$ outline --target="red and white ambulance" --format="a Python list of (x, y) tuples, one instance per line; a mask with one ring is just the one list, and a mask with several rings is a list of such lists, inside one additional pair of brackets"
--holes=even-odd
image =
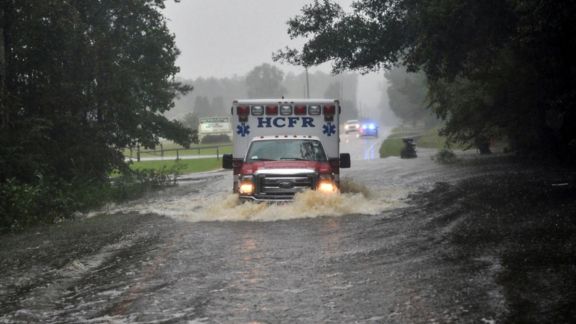
[(223, 168), (233, 170), (233, 191), (239, 194), (241, 200), (266, 201), (291, 201), (296, 193), (309, 189), (332, 193), (339, 192), (340, 180), (340, 168), (350, 168), (350, 154), (339, 152), (339, 116), (341, 108), (337, 99), (257, 99), (253, 100), (235, 100), (231, 109), (233, 133), (233, 154), (224, 154), (223, 159)]

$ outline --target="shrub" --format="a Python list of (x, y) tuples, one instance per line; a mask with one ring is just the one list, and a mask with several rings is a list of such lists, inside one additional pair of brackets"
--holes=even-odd
[(53, 223), (58, 221), (70, 214), (76, 203), (69, 193), (68, 188), (61, 184), (55, 184), (47, 182), (43, 180), (36, 184), (30, 184), (22, 183), (14, 179), (9, 179), (0, 185), (0, 196), (4, 198), (0, 202), (0, 232), (18, 230), (37, 224)]
[(146, 170), (132, 171), (128, 170), (109, 181), (98, 181), (86, 179), (76, 179), (70, 182), (66, 182), (59, 180), (48, 180), (38, 176), (37, 182), (33, 184), (21, 182), (15, 179), (9, 179), (0, 184), (0, 232), (17, 231), (38, 224), (52, 224), (71, 217), (76, 212), (99, 207), (107, 202), (114, 201), (118, 202), (138, 198), (151, 191), (160, 189), (169, 186), (175, 185), (178, 172), (178, 166), (170, 168), (164, 168), (160, 170)]
[(444, 148), (443, 148), (435, 155), (433, 157), (434, 160), (440, 163), (448, 164), (457, 162), (459, 160), (455, 154), (450, 149)]

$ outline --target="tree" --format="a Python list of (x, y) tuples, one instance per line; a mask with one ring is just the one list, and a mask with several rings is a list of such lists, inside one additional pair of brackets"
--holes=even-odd
[(194, 106), (193, 110), (195, 114), (196, 113), (198, 117), (206, 117), (211, 115), (211, 107), (209, 99), (205, 96), (196, 96), (196, 98), (194, 102)]
[(192, 112), (187, 114), (183, 117), (181, 123), (182, 121), (183, 126), (191, 130), (191, 142), (194, 143), (198, 143), (198, 137), (199, 119), (196, 113)]
[(285, 94), (286, 90), (281, 84), (283, 79), (284, 73), (276, 67), (266, 63), (256, 67), (251, 71), (250, 71), (246, 77), (247, 92), (248, 98), (280, 98)]
[(427, 98), (428, 88), (426, 77), (422, 72), (416, 73), (408, 73), (404, 67), (395, 67), (383, 74), (387, 80), (389, 85), (386, 90), (390, 108), (398, 118), (405, 122), (413, 123), (423, 122), (428, 125), (432, 125), (436, 122), (436, 118), (427, 108), (429, 103)]
[(217, 96), (213, 98), (212, 99), (211, 105), (214, 116), (215, 115), (229, 114), (229, 109), (226, 108), (231, 105), (230, 102), (227, 106), (224, 102), (224, 98), (221, 96)]
[(347, 69), (366, 71), (387, 68), (399, 63), (407, 67), (409, 71), (424, 70), (430, 86), (430, 101), (433, 111), (448, 122), (444, 131), (451, 141), (472, 142), (479, 137), (490, 137), (500, 134), (506, 136), (514, 147), (522, 151), (549, 152), (567, 160), (576, 161), (576, 113), (573, 108), (576, 103), (576, 89), (573, 85), (576, 53), (575, 25), (572, 21), (576, 8), (575, 1), (497, 0), (478, 1), (474, 0), (440, 1), (430, 0), (365, 0), (355, 1), (354, 12), (346, 13), (334, 1), (324, 0), (305, 6), (302, 13), (289, 21), (289, 34), (292, 38), (301, 36), (309, 38), (301, 50), (285, 49), (275, 54), (274, 58), (309, 67), (332, 60), (335, 72)]
[(160, 137), (172, 139), (186, 145), (190, 142), (189, 132), (178, 122), (170, 121), (161, 115), (172, 107), (172, 100), (176, 94), (185, 92), (191, 89), (173, 80), (178, 68), (174, 65), (178, 52), (161, 12), (163, 1), (157, 0), (97, 1), (68, 1), (60, 0), (44, 2), (14, 1), (8, 0), (1, 4), (3, 38), (1, 47), (3, 51), (1, 103), (0, 142), (0, 183), (11, 177), (32, 182), (40, 176), (61, 178), (67, 181), (81, 177), (107, 179), (110, 169), (123, 167), (124, 163), (120, 149), (138, 144), (148, 147), (156, 145)]
[(193, 130), (197, 130), (199, 125), (199, 119), (196, 113), (189, 113), (185, 115), (182, 121), (182, 124), (186, 127)]
[(324, 93), (324, 98), (332, 98), (340, 100), (341, 107), (343, 107), (340, 117), (340, 120), (343, 121), (351, 119), (358, 119), (358, 112), (354, 102), (344, 97), (343, 98), (344, 88), (343, 82), (344, 81), (340, 80), (335, 82), (331, 82), (326, 89)]

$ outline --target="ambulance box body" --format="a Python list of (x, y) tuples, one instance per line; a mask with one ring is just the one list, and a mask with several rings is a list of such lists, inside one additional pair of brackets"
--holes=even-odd
[(331, 193), (339, 192), (340, 182), (340, 168), (350, 167), (350, 154), (339, 152), (339, 117), (341, 108), (337, 99), (255, 99), (253, 100), (235, 100), (231, 109), (233, 136), (233, 154), (223, 155), (223, 167), (234, 171), (233, 192), (238, 193), (241, 199), (259, 201), (283, 201), (292, 200), (295, 194), (308, 189)]

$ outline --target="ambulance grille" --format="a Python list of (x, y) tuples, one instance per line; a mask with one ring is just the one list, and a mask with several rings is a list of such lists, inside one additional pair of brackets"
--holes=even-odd
[(256, 180), (256, 187), (255, 198), (259, 199), (282, 200), (288, 200), (293, 199), (294, 195), (298, 192), (314, 188), (316, 184), (317, 175), (313, 174), (306, 174), (275, 175), (265, 174), (258, 174)]

